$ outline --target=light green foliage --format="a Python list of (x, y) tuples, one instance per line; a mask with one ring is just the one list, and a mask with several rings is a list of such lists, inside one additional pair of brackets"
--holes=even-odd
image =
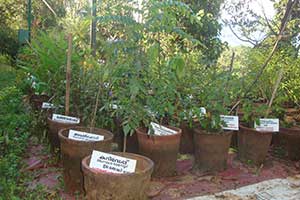
[(50, 92), (51, 94), (51, 90), (55, 89), (55, 85), (61, 84), (66, 75), (63, 74), (66, 61), (66, 55), (67, 43), (65, 39), (63, 34), (59, 34), (55, 31), (49, 31), (48, 33), (40, 32), (40, 34), (33, 39), (30, 46), (26, 46), (22, 51), (19, 61), (18, 66), (35, 77), (28, 77), (36, 83), (31, 83), (37, 93)]

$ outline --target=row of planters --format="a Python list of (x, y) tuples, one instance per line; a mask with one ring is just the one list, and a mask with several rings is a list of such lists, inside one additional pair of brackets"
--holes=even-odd
[[(146, 191), (150, 181), (151, 173), (153, 177), (163, 177), (176, 175), (176, 162), (182, 137), (182, 130), (171, 126), (163, 127), (173, 130), (173, 134), (161, 135), (153, 133), (153, 126), (137, 128), (135, 132), (137, 137), (138, 153), (139, 155), (131, 153), (112, 152), (112, 144), (114, 135), (107, 130), (95, 128), (86, 128), (77, 126), (73, 123), (64, 123), (48, 118), (49, 127), (50, 129), (49, 136), (59, 139), (59, 141), (50, 140), (53, 148), (57, 148), (57, 142), (60, 142), (61, 156), (64, 172), (65, 189), (72, 193), (76, 191), (83, 192), (84, 187), (88, 199), (96, 199), (100, 197), (106, 199), (112, 198), (117, 199), (129, 198), (130, 199), (146, 199)], [(201, 113), (201, 121), (195, 121), (193, 130), (193, 148), (195, 152), (195, 158), (194, 169), (204, 171), (215, 172), (225, 170), (227, 165), (227, 159), (233, 131), (227, 131), (214, 127), (204, 128), (205, 122), (209, 115)], [(246, 163), (252, 163), (259, 166), (263, 163), (267, 154), (272, 138), (272, 132), (264, 131), (260, 131), (240, 125), (238, 135), (238, 156), (240, 160)], [(127, 158), (137, 160), (137, 167), (135, 173), (123, 174), (116, 174), (95, 170), (89, 166), (92, 152), (94, 149), (103, 152), (107, 152)], [(71, 129), (86, 132), (92, 133), (103, 136), (105, 140), (99, 141), (77, 141), (68, 137)], [(281, 129), (280, 133), (285, 134), (288, 139), (297, 137), (300, 130), (293, 130), (289, 133), (285, 132), (290, 129)], [(219, 120), (219, 127), (226, 126), (222, 120)], [(57, 129), (52, 129), (54, 125)], [(298, 153), (300, 148), (297, 148)]]
[[(148, 1), (149, 9), (143, 13), (143, 23), (136, 22), (126, 15), (115, 10), (120, 16), (109, 16), (109, 9), (107, 15), (97, 18), (99, 27), (111, 27), (111, 30), (104, 30), (97, 35), (100, 43), (96, 56), (92, 56), (88, 44), (79, 37), (74, 37), (71, 60), (72, 78), (70, 84), (70, 96), (65, 95), (65, 67), (65, 52), (68, 46), (63, 34), (56, 30), (41, 33), (32, 39), (31, 46), (24, 49), (19, 64), (26, 72), (27, 89), (31, 96), (46, 94), (48, 103), (52, 103), (56, 108), (52, 113), (62, 113), (64, 108), (71, 111), (61, 118), (73, 119), (67, 123), (56, 119), (54, 114), (48, 118), (49, 136), (53, 152), (60, 152), (63, 165), (66, 189), (71, 192), (83, 190), (83, 184), (88, 199), (146, 199), (145, 191), (150, 180), (152, 172), (155, 177), (171, 176), (176, 174), (176, 161), (180, 147), (189, 146), (188, 152), (195, 152), (195, 168), (204, 171), (211, 170), (215, 171), (224, 170), (226, 166), (228, 151), (233, 133), (222, 129), (227, 126), (219, 115), (231, 115), (234, 111), (242, 114), (241, 121), (250, 124), (251, 129), (240, 126), (238, 137), (239, 158), (246, 162), (250, 161), (256, 164), (262, 164), (271, 143), (272, 133), (255, 131), (252, 126), (260, 117), (280, 117), (273, 109), (269, 114), (255, 106), (251, 108), (247, 105), (246, 99), (255, 100), (261, 95), (252, 91), (250, 96), (242, 98), (237, 94), (244, 92), (246, 75), (217, 68), (211, 63), (204, 63), (205, 52), (200, 51), (201, 42), (180, 28), (181, 20), (180, 16), (184, 16), (186, 22), (201, 24), (200, 16), (194, 13), (186, 5), (170, 2)], [(134, 173), (117, 174), (96, 170), (90, 167), (91, 154), (93, 150), (112, 152), (111, 145), (113, 141), (118, 143), (119, 151), (111, 153), (138, 161)], [(70, 129), (78, 130), (104, 136), (104, 140), (95, 142), (70, 139)], [(170, 134), (165, 135), (156, 133), (150, 122), (160, 124), (172, 130)], [(231, 109), (236, 102), (239, 98), (241, 109)], [(44, 100), (32, 100), (41, 104)], [(282, 101), (275, 102), (278, 107)], [(134, 154), (125, 152), (135, 150)], [(69, 98), (71, 104), (65, 104)], [(204, 105), (206, 112), (201, 109)], [(75, 120), (69, 116), (76, 116)], [(76, 36), (81, 34), (72, 33)], [(189, 142), (185, 143), (186, 138)]]

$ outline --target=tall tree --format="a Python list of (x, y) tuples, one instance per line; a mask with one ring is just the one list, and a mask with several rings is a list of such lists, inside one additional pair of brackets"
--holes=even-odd
[(196, 12), (201, 19), (201, 24), (190, 24), (185, 21), (184, 25), (186, 26), (187, 32), (191, 33), (194, 37), (200, 41), (203, 45), (199, 46), (200, 49), (205, 52), (205, 57), (203, 61), (208, 65), (212, 65), (216, 63), (217, 60), (222, 52), (224, 46), (221, 41), (220, 37), (221, 28), (222, 28), (219, 22), (220, 13), (220, 9), (223, 2), (223, 0), (182, 0), (187, 4), (188, 4), (195, 14)]

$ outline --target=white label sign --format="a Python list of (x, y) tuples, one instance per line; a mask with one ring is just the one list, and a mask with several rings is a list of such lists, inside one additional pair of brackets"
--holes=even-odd
[(170, 129), (166, 127), (165, 127), (153, 122), (150, 123), (150, 124), (152, 127), (154, 131), (154, 134), (160, 136), (168, 135), (172, 135), (177, 133), (177, 131)]
[(254, 126), (257, 131), (261, 131), (274, 132), (279, 132), (279, 119), (260, 119), (260, 125), (257, 125), (255, 122)]
[(93, 150), (92, 154), (89, 167), (99, 169), (107, 172), (114, 173), (122, 174), (125, 173), (131, 173), (135, 172), (136, 165), (137, 161), (132, 159), (127, 158), (111, 154), (105, 153), (98, 151)]
[(116, 110), (120, 107), (116, 104), (109, 104), (110, 108), (114, 110)]
[(75, 117), (65, 116), (66, 115), (53, 114), (52, 119), (52, 120), (61, 122), (66, 123), (71, 123), (78, 124), (80, 123), (80, 119)]
[(222, 122), (223, 120), (226, 125), (226, 126), (221, 127), (225, 130), (239, 130), (239, 120), (238, 116), (232, 116), (224, 115), (220, 115)]
[(100, 141), (104, 140), (104, 136), (90, 133), (74, 130), (71, 129), (69, 132), (68, 138), (79, 141)]
[(49, 103), (47, 102), (43, 102), (42, 104), (42, 108), (45, 109), (50, 109), (55, 108), (54, 104)]
[(204, 115), (206, 115), (206, 111), (205, 107), (200, 107), (200, 113)]

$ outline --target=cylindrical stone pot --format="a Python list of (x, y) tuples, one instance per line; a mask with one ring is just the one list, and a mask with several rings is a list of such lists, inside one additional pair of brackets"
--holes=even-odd
[(295, 127), (291, 128), (280, 128), (279, 134), (280, 133), (284, 137), (285, 145), (285, 147), (288, 153), (288, 158), (291, 160), (296, 161), (300, 160), (300, 128), (298, 127)]
[(176, 134), (163, 136), (149, 135), (147, 133), (148, 130), (145, 128), (140, 128), (136, 129), (137, 137), (138, 137), (139, 151), (140, 154), (150, 158), (154, 162), (154, 166), (153, 177), (163, 177), (174, 176), (176, 173), (176, 167), (177, 155), (179, 151), (180, 140), (181, 134), (181, 129), (170, 126), (165, 126), (177, 132)]
[(219, 133), (210, 133), (200, 128), (195, 128), (194, 131), (195, 153), (195, 161), (194, 168), (203, 172), (209, 172), (222, 171), (226, 169), (227, 167), (228, 153), (230, 145), (233, 132), (231, 131), (226, 131)]
[(71, 127), (73, 127), (80, 124), (70, 123), (66, 123), (55, 121), (48, 117), (47, 119), (48, 129), (48, 137), (50, 142), (51, 150), (53, 153), (57, 153), (60, 149), (60, 143), (58, 135), (59, 130)]
[[(92, 128), (80, 127), (71, 127), (66, 129), (62, 129), (58, 132), (61, 148), (61, 156), (63, 167), (63, 173), (65, 188), (67, 192), (73, 193), (77, 191), (83, 192), (83, 175), (81, 169), (81, 162), (83, 158), (91, 154), (93, 150), (96, 150), (104, 152), (110, 152), (112, 146), (113, 134), (107, 130), (96, 128), (90, 129)], [(68, 138), (69, 130), (71, 129), (81, 131), (104, 136), (104, 140), (100, 141), (79, 141)]]
[(238, 158), (242, 161), (246, 163), (252, 163), (256, 165), (260, 165), (264, 162), (270, 146), (272, 138), (272, 132), (258, 131), (252, 128), (250, 128), (240, 125), (239, 131), (238, 134)]
[(134, 173), (122, 174), (118, 174), (108, 173), (91, 168), (89, 166), (91, 156), (85, 157), (82, 161), (82, 168), (84, 176), (84, 185), (86, 196), (88, 200), (144, 200), (148, 199), (146, 193), (149, 186), (154, 163), (148, 158), (140, 155), (129, 153), (114, 152), (113, 154), (131, 159), (137, 160), (136, 170)]
[(182, 131), (180, 142), (180, 146), (179, 151), (181, 154), (193, 154), (194, 152), (194, 137), (193, 130), (190, 126), (189, 128), (188, 122), (183, 122), (180, 124), (180, 128)]

